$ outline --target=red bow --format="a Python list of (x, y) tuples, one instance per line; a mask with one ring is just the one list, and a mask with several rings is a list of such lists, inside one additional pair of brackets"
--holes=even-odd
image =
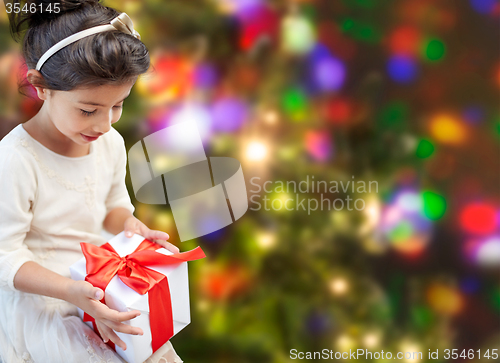
[[(144, 266), (171, 265), (204, 258), (205, 254), (199, 246), (193, 250), (172, 255), (164, 255), (154, 251), (163, 247), (146, 239), (132, 253), (121, 258), (110, 244), (106, 243), (99, 247), (88, 243), (80, 243), (86, 262), (87, 275), (85, 280), (104, 291), (112, 278), (116, 275), (128, 286), (141, 295), (149, 293), (150, 323), (152, 335), (152, 347), (153, 353), (164, 344), (174, 335), (171, 300), (168, 280), (165, 275)], [(92, 321), (95, 330), (98, 334), (94, 318), (84, 312), (84, 321)], [(105, 303), (104, 297), (101, 302)]]

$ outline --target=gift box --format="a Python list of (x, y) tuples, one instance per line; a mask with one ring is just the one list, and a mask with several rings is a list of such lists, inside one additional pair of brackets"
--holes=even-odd
[[(205, 257), (200, 247), (187, 252), (175, 254), (137, 234), (127, 239), (122, 232), (100, 247), (86, 243), (81, 243), (84, 257), (70, 267), (71, 278), (75, 280), (86, 280), (105, 291), (104, 297), (101, 301), (111, 308), (122, 312), (140, 310), (142, 315), (123, 323), (142, 328), (144, 335), (140, 336), (115, 332), (128, 345), (125, 351), (111, 343), (109, 343), (121, 357), (130, 363), (142, 363), (167, 341), (190, 323), (189, 291), (187, 262)], [(94, 319), (78, 308), (80, 317), (97, 332), (93, 324)]]

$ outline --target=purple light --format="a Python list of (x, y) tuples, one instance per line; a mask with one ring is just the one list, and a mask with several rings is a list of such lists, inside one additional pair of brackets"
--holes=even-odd
[(483, 121), (484, 119), (485, 114), (484, 109), (478, 106), (470, 106), (463, 110), (463, 117), (468, 123), (473, 124), (477, 124)]
[(204, 89), (208, 89), (214, 87), (217, 81), (217, 75), (216, 71), (212, 65), (204, 63), (195, 68), (194, 75), (194, 83), (196, 87)]
[(480, 283), (478, 279), (471, 277), (466, 277), (460, 282), (460, 286), (463, 292), (467, 294), (472, 294), (478, 292), (480, 288)]
[(397, 55), (390, 58), (387, 66), (387, 70), (391, 79), (399, 83), (409, 83), (415, 80), (418, 74), (418, 70), (416, 62), (411, 57)]
[(484, 14), (490, 14), (493, 10), (495, 6), (497, 1), (495, 0), (470, 0), (471, 5), (474, 10), (479, 13)]
[(238, 130), (246, 120), (248, 112), (247, 107), (241, 100), (234, 98), (225, 98), (220, 100), (219, 100), (213, 105), (212, 110), (213, 127), (214, 131), (231, 132)]
[(314, 73), (314, 80), (319, 88), (324, 91), (334, 91), (340, 89), (343, 84), (345, 77), (345, 68), (342, 62), (334, 57), (325, 58), (317, 62), (315, 66)]
[(333, 56), (330, 50), (324, 44), (316, 44), (308, 56), (309, 66), (311, 70), (311, 79), (313, 87), (321, 91), (335, 91), (341, 88), (345, 80), (346, 70), (344, 65), (340, 60)]
[(239, 20), (243, 23), (248, 23), (254, 21), (259, 20), (259, 16), (262, 15), (264, 7), (261, 0), (233, 0), (235, 8), (237, 14), (236, 15)]
[(332, 56), (331, 51), (323, 44), (319, 43), (314, 46), (314, 47), (309, 54), (309, 60), (311, 64), (313, 64), (326, 58), (331, 58)]

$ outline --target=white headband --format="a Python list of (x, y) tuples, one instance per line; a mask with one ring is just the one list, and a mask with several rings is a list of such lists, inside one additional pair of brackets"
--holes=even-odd
[(140, 36), (138, 32), (134, 30), (132, 21), (128, 15), (123, 12), (112, 20), (111, 20), (110, 24), (100, 25), (78, 32), (60, 41), (47, 50), (38, 61), (36, 66), (36, 70), (39, 71), (44, 63), (55, 53), (66, 46), (83, 38), (100, 32), (116, 30), (129, 34), (140, 40)]

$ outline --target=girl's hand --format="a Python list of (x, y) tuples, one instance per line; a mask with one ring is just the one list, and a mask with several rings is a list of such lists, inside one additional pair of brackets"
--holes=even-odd
[(80, 308), (95, 319), (96, 325), (101, 336), (104, 342), (111, 340), (114, 344), (126, 351), (126, 345), (117, 335), (114, 331), (128, 334), (139, 335), (143, 335), (142, 329), (123, 323), (140, 315), (140, 311), (121, 312), (111, 309), (99, 301), (104, 295), (102, 289), (94, 287), (88, 281), (73, 281), (70, 285), (68, 291), (69, 297), (67, 300)]
[(179, 253), (179, 248), (172, 244), (168, 242), (169, 236), (167, 233), (160, 231), (154, 230), (150, 230), (146, 225), (133, 216), (126, 219), (124, 225), (125, 237), (132, 237), (135, 233), (140, 235), (149, 240), (158, 244), (162, 246), (168, 250), (174, 253)]

